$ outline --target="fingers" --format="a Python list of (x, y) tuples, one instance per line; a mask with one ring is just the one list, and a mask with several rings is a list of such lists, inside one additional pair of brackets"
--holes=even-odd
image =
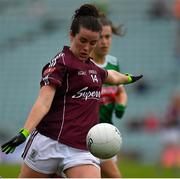
[(15, 147), (10, 145), (9, 143), (7, 146), (1, 147), (3, 153), (4, 151), (6, 154), (11, 153), (13, 153), (15, 149)]
[(138, 75), (140, 76), (135, 76), (131, 79), (133, 79), (133, 83), (134, 82), (142, 78), (144, 76), (142, 75)]
[(14, 143), (13, 145), (14, 138), (12, 139), (8, 142), (7, 142), (1, 146), (2, 153), (3, 152), (5, 152), (7, 154), (12, 151), (13, 148), (15, 148)]
[[(23, 141), (24, 143), (27, 137), (25, 137), (29, 135), (25, 129), (22, 129), (24, 130), (20, 130), (22, 131), (19, 133), (9, 141), (1, 146), (2, 153), (3, 152), (7, 153), (5, 154), (12, 153), (13, 153), (16, 147), (23, 143)], [(24, 133), (20, 133), (23, 132), (24, 131)]]
[(10, 142), (7, 143), (1, 146), (1, 148), (2, 152), (6, 151), (6, 149), (10, 146)]
[(10, 147), (6, 150), (6, 154), (11, 153), (13, 153), (15, 149), (16, 148), (12, 146)]
[(16, 147), (13, 147), (11, 151), (9, 152), (12, 153), (15, 151)]
[(140, 75), (136, 77), (139, 79), (143, 77), (143, 76), (144, 75)]
[(4, 148), (9, 145), (13, 143), (12, 142), (17, 138), (15, 137), (14, 137), (7, 142), (2, 145), (1, 148)]
[(6, 143), (1, 146), (1, 148), (2, 150), (9, 145), (9, 142)]
[(137, 81), (143, 77), (143, 75), (139, 75), (135, 76), (126, 74), (128, 77), (128, 83), (127, 84), (136, 82)]

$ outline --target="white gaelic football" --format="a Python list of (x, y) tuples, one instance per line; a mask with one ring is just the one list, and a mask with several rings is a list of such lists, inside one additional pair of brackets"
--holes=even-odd
[(110, 124), (106, 123), (101, 123), (92, 127), (89, 131), (86, 138), (86, 143), (89, 150), (95, 157), (102, 159), (108, 159), (116, 155), (119, 151), (121, 147), (122, 143), (122, 139), (121, 134), (118, 129), (114, 126)]

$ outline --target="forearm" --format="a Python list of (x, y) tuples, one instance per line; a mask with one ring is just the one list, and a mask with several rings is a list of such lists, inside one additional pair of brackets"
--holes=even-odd
[(42, 119), (47, 113), (50, 110), (47, 107), (37, 100), (33, 107), (32, 108), (30, 112), (24, 125), (24, 128), (28, 130), (30, 132), (36, 128), (36, 127)]
[(116, 98), (114, 99), (116, 99), (116, 103), (119, 104), (123, 104), (121, 105), (127, 106), (127, 103), (128, 97), (125, 89), (124, 86), (122, 86), (122, 85), (118, 87), (118, 90), (116, 94)]
[(122, 86), (119, 86), (116, 96), (115, 112), (116, 117), (120, 119), (122, 118), (125, 112), (127, 105), (127, 94), (125, 90), (124, 86), (120, 85)]
[(108, 83), (116, 85), (123, 84), (128, 82), (128, 77), (125, 75), (116, 71), (112, 70), (108, 70), (108, 76), (105, 82)]
[(56, 89), (54, 87), (50, 86), (43, 86), (40, 90), (40, 92), (38, 97), (32, 108), (30, 113), (29, 114), (25, 123), (24, 128), (30, 131), (34, 130), (39, 123), (48, 112), (51, 106), (55, 93)]

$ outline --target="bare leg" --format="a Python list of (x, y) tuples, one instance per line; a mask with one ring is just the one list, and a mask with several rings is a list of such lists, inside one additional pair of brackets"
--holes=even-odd
[(93, 165), (87, 164), (86, 165), (82, 165), (73, 167), (66, 170), (65, 173), (68, 178), (99, 178), (101, 177), (100, 173), (100, 169)]
[(111, 159), (109, 160), (103, 161), (100, 166), (101, 168), (101, 174), (103, 178), (120, 178), (122, 177), (120, 172), (115, 161)]
[(23, 164), (21, 167), (21, 171), (19, 177), (20, 178), (47, 178), (51, 175), (48, 174), (46, 174), (40, 173), (35, 171), (29, 167), (24, 163)]

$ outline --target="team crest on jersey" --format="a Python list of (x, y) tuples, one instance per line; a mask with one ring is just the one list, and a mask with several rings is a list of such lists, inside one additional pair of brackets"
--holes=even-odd
[(32, 161), (34, 161), (38, 153), (35, 149), (32, 149), (32, 150), (28, 158)]

